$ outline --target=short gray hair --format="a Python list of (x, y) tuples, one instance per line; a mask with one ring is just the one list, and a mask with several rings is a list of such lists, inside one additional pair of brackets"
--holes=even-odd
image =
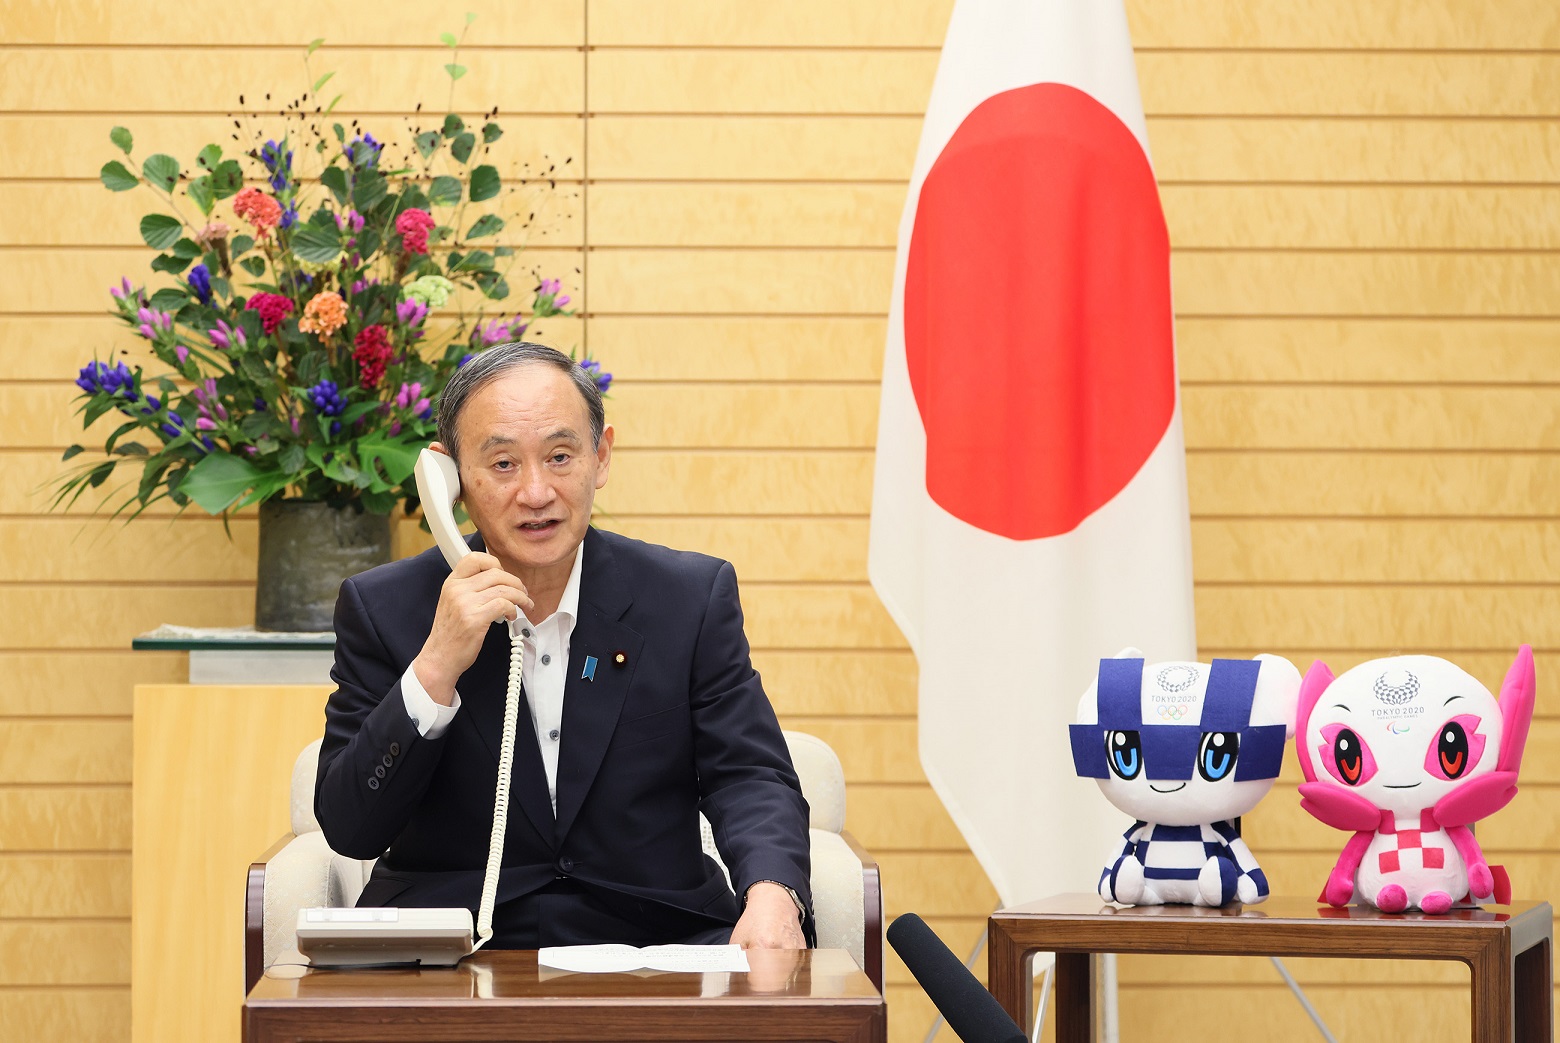
[(455, 371), (439, 399), (436, 423), (438, 439), (458, 462), (457, 420), (472, 395), (502, 375), (520, 366), (534, 364), (549, 365), (568, 374), (585, 401), (588, 411), (593, 449), (599, 449), (605, 426), (604, 406), (600, 390), (592, 376), (571, 358), (555, 348), (531, 342), (518, 341), (495, 345), (480, 352)]

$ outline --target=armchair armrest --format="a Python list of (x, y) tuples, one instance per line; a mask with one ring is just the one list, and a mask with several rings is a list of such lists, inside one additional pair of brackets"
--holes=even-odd
[(860, 862), (863, 880), (863, 945), (865, 972), (882, 995), (884, 991), (884, 918), (879, 867), (874, 858), (849, 831), (842, 830), (839, 835)]
[(254, 988), (264, 970), (264, 908), (265, 876), (268, 863), (296, 836), (289, 832), (277, 840), (249, 867), (246, 882), (244, 939), (245, 995)]

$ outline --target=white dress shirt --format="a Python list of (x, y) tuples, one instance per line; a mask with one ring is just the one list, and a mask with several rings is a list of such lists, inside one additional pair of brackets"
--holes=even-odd
[[(522, 671), (525, 692), (547, 779), (552, 806), (556, 815), (556, 786), (564, 694), (572, 633), (576, 623), (584, 546), (583, 541), (577, 550), (569, 578), (557, 610), (540, 623), (532, 623), (525, 616), (521, 632), (524, 648)], [(457, 690), (451, 706), (442, 706), (431, 698), (409, 665), (402, 678), (403, 701), (412, 723), (424, 738), (437, 738), (449, 727), (462, 703)]]

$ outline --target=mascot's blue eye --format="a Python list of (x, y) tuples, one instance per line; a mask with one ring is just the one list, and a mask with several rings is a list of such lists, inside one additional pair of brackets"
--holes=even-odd
[(1111, 771), (1123, 780), (1130, 780), (1140, 773), (1142, 766), (1141, 740), (1138, 731), (1113, 731), (1106, 734), (1107, 761)]
[(1234, 767), (1238, 756), (1239, 736), (1238, 732), (1218, 732), (1214, 733), (1204, 733), (1199, 751), (1198, 764), (1199, 773), (1206, 781), (1217, 782), (1230, 774)]

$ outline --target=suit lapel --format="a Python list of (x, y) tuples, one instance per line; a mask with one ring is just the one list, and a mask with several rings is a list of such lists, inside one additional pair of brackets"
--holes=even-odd
[[(475, 731), (497, 765), (501, 747), (503, 717), (508, 679), (510, 645), (507, 627), (493, 626), (485, 638), (483, 648), (477, 659), (462, 677), (458, 686), (462, 699), (462, 712), (457, 717), (455, 726), (465, 725)], [(551, 843), (554, 821), (545, 772), (529, 707), (522, 691), (517, 721), (511, 777), (511, 801), (519, 803), (544, 843)], [(479, 535), (473, 541), (476, 549), (482, 549)]]
[[(581, 581), (579, 612), (571, 639), (564, 698), (557, 784), (557, 810), (555, 842), (561, 843), (576, 818), (596, 776), (616, 728), (643, 646), (643, 637), (619, 621), (633, 600), (610, 548), (593, 528), (587, 531)], [(586, 669), (587, 658), (596, 659), (593, 672)], [(626, 662), (620, 667), (614, 660), (620, 651)]]

